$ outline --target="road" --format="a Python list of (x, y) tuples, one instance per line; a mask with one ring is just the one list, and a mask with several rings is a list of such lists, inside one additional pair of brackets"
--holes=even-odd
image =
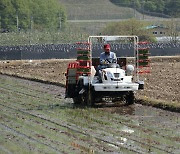
[(11, 77), (0, 75), (0, 153), (176, 153), (180, 153), (180, 113), (175, 113), (158, 109), (151, 107), (143, 106), (139, 104), (135, 104), (130, 106), (124, 106), (120, 104), (112, 105), (106, 104), (92, 108), (88, 108), (81, 106), (76, 106), (73, 104), (71, 99), (64, 99), (64, 93), (65, 89), (62, 87)]
[[(99, 19), (95, 20), (78, 20), (74, 19), (76, 20), (67, 20), (68, 23), (101, 23), (116, 22), (125, 21), (129, 19), (103, 19), (97, 20)], [(140, 19), (143, 21), (150, 21), (154, 20), (157, 21), (155, 20), (162, 21), (170, 21), (170, 19), (168, 18), (162, 18), (154, 17), (150, 17), (146, 19)], [(177, 21), (180, 19), (176, 19)]]

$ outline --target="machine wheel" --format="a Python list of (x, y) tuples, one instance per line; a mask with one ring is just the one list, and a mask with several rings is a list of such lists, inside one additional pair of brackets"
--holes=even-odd
[(74, 105), (75, 104), (79, 104), (86, 105), (90, 107), (94, 105), (94, 100), (95, 102), (94, 98), (91, 93), (87, 92), (85, 94), (79, 95), (78, 96), (73, 98)]
[(86, 105), (87, 104), (86, 101), (87, 99), (85, 95), (83, 93), (82, 95), (78, 95), (78, 96), (73, 98), (74, 105), (75, 104), (79, 104)]
[(73, 100), (74, 104), (81, 104), (81, 99), (78, 95), (77, 97), (74, 97)]
[(129, 105), (133, 104), (135, 100), (134, 92), (133, 91), (129, 91), (127, 95), (126, 96), (126, 104)]
[(87, 106), (91, 107), (94, 106), (95, 102), (95, 100), (91, 92), (88, 92), (87, 95)]
[(74, 104), (84, 104), (85, 99), (84, 94), (79, 94), (79, 92), (83, 87), (83, 79), (80, 79), (78, 82), (77, 86), (76, 86), (75, 90), (77, 94), (76, 95), (73, 99)]
[(86, 105), (90, 107), (94, 106), (95, 102), (95, 98), (93, 94), (93, 90), (91, 86), (89, 89), (89, 86), (86, 94)]

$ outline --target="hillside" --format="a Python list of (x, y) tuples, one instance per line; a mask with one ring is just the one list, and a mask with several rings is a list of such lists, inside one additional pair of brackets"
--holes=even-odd
[(137, 1), (133, 0), (109, 0), (116, 5), (129, 7), (134, 8), (141, 12), (141, 13), (145, 12), (144, 13), (154, 16), (157, 16), (169, 18), (174, 17), (179, 17), (180, 15), (180, 9), (179, 11), (180, 5), (180, 1), (176, 0), (158, 0), (160, 1), (154, 0), (135, 0)]
[(127, 19), (134, 18), (138, 19), (139, 20), (144, 20), (142, 19), (149, 21), (155, 20), (156, 23), (159, 20), (166, 20), (163, 18), (155, 17), (144, 15), (131, 8), (125, 7), (121, 7), (114, 4), (108, 0), (59, 0), (59, 2), (65, 6), (67, 14), (67, 19), (68, 25), (76, 31), (88, 33), (92, 35), (94, 34), (94, 35), (98, 34), (101, 30), (103, 28), (110, 22), (115, 22)]
[(65, 7), (67, 11), (68, 19), (69, 20), (92, 20), (111, 19), (125, 19), (135, 17), (140, 18), (144, 17), (139, 13), (130, 8), (124, 7), (120, 7), (116, 5), (115, 5), (108, 0), (67, 0), (59, 0)]
[[(144, 1), (144, 3), (139, 0), (132, 2), (134, 1), (124, 0), (58, 0), (60, 1), (60, 3), (64, 4), (68, 14), (68, 20), (87, 20), (114, 19), (125, 19), (134, 17), (138, 19), (144, 19), (144, 18), (148, 19), (156, 16), (161, 17), (170, 17), (172, 14), (172, 17), (179, 17), (179, 10), (180, 2), (176, 1), (174, 3), (170, 2), (165, 2), (164, 0), (160, 1)], [(145, 16), (143, 15), (143, 11), (147, 15)], [(148, 14), (152, 16), (147, 16)]]

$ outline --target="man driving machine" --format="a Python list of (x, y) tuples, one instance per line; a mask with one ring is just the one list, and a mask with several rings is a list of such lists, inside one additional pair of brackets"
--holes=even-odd
[(115, 53), (110, 51), (110, 44), (105, 44), (104, 47), (104, 53), (103, 51), (100, 55), (100, 65), (99, 65), (97, 70), (97, 74), (99, 78), (99, 81), (101, 84), (102, 80), (101, 76), (100, 73), (101, 75), (101, 70), (106, 68), (110, 66), (111, 64), (115, 66), (115, 67), (119, 67), (119, 65), (117, 63), (117, 58)]
[(117, 63), (117, 58), (115, 53), (110, 51), (110, 44), (105, 44), (104, 47), (104, 51), (105, 52), (101, 53), (100, 58), (100, 64), (103, 69), (103, 65), (104, 67), (108, 64), (113, 63)]

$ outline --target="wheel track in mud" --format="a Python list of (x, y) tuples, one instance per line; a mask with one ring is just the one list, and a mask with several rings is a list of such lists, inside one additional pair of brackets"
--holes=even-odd
[[(38, 118), (45, 121), (49, 122), (58, 126), (60, 126), (68, 129), (77, 133), (90, 137), (92, 137), (101, 142), (107, 143), (114, 146), (119, 147), (120, 147), (120, 145), (106, 140), (102, 139), (98, 137), (93, 136), (89, 134), (83, 132), (75, 129), (71, 127), (70, 126), (69, 124), (65, 125), (57, 123), (51, 120), (41, 117), (38, 116), (24, 111), (10, 107), (7, 106), (0, 103), (0, 105), (6, 108), (10, 108), (9, 109), (24, 113), (25, 114), (31, 115), (32, 116), (36, 118)], [(19, 132), (15, 130), (14, 129), (2, 124), (0, 124), (0, 125), (4, 125), (3, 126), (14, 131), (16, 131), (16, 133), (20, 134), (32, 140), (37, 141), (37, 142), (42, 144), (42, 143), (35, 139), (31, 137)], [(125, 148), (130, 151), (138, 153), (142, 153), (141, 152), (131, 149), (130, 149), (126, 147), (122, 146), (122, 148)], [(54, 150), (58, 150), (48, 145), (46, 146), (53, 148)], [(45, 143), (44, 145), (46, 145)]]
[[(95, 138), (96, 140), (104, 142), (117, 147), (120, 147), (120, 145), (113, 142), (109, 142), (108, 140), (105, 140), (95, 136), (93, 136), (87, 133), (85, 133), (81, 131), (79, 131), (69, 126), (71, 125), (68, 124), (64, 125), (60, 124), (48, 119), (41, 117), (38, 116), (21, 110), (6, 106), (0, 103), (1, 106), (14, 110), (19, 112), (23, 112), (22, 113), (30, 115), (36, 118), (38, 118), (45, 121), (49, 122), (58, 126), (60, 126), (68, 129), (75, 132), (86, 136)], [(2, 125), (7, 128), (12, 130), (18, 134), (22, 135), (28, 138), (29, 139), (30, 139), (39, 143), (47, 146), (59, 152), (60, 152), (59, 150), (49, 145), (39, 141), (40, 140), (37, 140), (20, 132), (15, 130), (15, 129), (12, 128), (7, 126), (7, 125), (0, 124), (1, 125)], [(149, 146), (150, 148), (154, 148), (162, 151), (168, 153), (172, 153), (172, 152), (162, 149), (164, 148), (159, 148), (155, 146), (149, 145), (146, 143), (144, 143), (134, 139), (126, 137), (128, 139), (139, 143), (143, 145)], [(122, 146), (122, 148), (126, 148), (126, 149), (131, 151), (134, 152), (138, 153), (142, 153), (142, 152), (134, 150), (135, 149), (130, 149), (126, 147)]]
[[(29, 94), (15, 90), (13, 90), (13, 92), (17, 93), (21, 95), (24, 95), (29, 96), (35, 98), (41, 98), (42, 100), (42, 97), (37, 96), (30, 94)], [(124, 122), (122, 122), (120, 123), (124, 125), (132, 128), (137, 127), (136, 125), (128, 124)], [(150, 129), (145, 128), (147, 127), (141, 128), (144, 126), (139, 127), (143, 130), (144, 128), (144, 131), (148, 131)], [(164, 134), (160, 134), (160, 133), (157, 135), (164, 137), (169, 137)], [(60, 98), (56, 97), (55, 99), (59, 100), (60, 101), (64, 99), (62, 98)], [(12, 91), (12, 90), (13, 89), (4, 88), (3, 86), (3, 89), (5, 89), (9, 91)], [(35, 90), (38, 92), (42, 93), (46, 93), (47, 92), (43, 92), (39, 90)], [(8, 85), (5, 86), (9, 86), (13, 88), (14, 88), (14, 86)], [(27, 109), (27, 111), (30, 110), (32, 109)], [(34, 89), (30, 89), (33, 91), (34, 91)], [(44, 99), (46, 101), (50, 101), (45, 99)], [(1, 86), (0, 89), (2, 88)], [(63, 104), (62, 106), (64, 106)], [(157, 133), (156, 131), (155, 133)]]
[[(24, 93), (17, 91), (16, 92), (24, 95), (31, 96), (36, 98), (40, 98), (42, 97), (38, 97)], [(146, 144), (141, 142), (140, 142), (131, 138), (127, 138), (136, 142), (142, 143), (140, 144)], [(121, 123), (129, 127), (134, 127), (131, 125), (129, 125), (125, 123)], [(154, 146), (151, 147), (156, 148), (163, 151), (168, 152), (170, 151), (166, 151), (162, 149), (158, 148)], [(49, 120), (47, 119), (42, 119), (47, 121)], [(11, 90), (9, 89), (5, 88), (7, 90)], [(51, 121), (50, 121), (48, 122), (53, 122)], [(165, 137), (164, 134), (163, 137)], [(113, 145), (114, 144), (110, 143), (111, 144)], [(35, 117), (37, 117), (36, 115)], [(55, 124), (57, 124), (56, 122)], [(86, 135), (85, 133), (84, 135)], [(15, 92), (15, 91), (14, 90), (14, 92)], [(40, 91), (39, 90), (39, 92), (40, 92)], [(32, 114), (31, 113), (31, 115), (32, 115)], [(33, 116), (34, 116), (34, 115), (33, 114)], [(58, 123), (58, 125), (59, 125), (59, 124)], [(62, 126), (62, 125), (61, 124), (61, 126)], [(63, 126), (64, 128), (64, 125)]]
[[(36, 115), (20, 109), (10, 107), (0, 103), (0, 105), (10, 109), (13, 110), (24, 113), (25, 114), (27, 114), (40, 119), (54, 124), (65, 128), (70, 129), (70, 130), (75, 132), (78, 133), (82, 134), (86, 136), (92, 137), (99, 141), (104, 142), (118, 147), (121, 145), (111, 142), (110, 142), (107, 140), (105, 140), (101, 138), (94, 136), (91, 135), (75, 129), (71, 127), (70, 126), (69, 124), (63, 125), (64, 124), (60, 124), (46, 118), (42, 117)], [(42, 99), (42, 97), (31, 95), (17, 91), (12, 91), (14, 92), (21, 93), (19, 94), (29, 96), (31, 97), (40, 98)], [(146, 144), (148, 143), (144, 143), (134, 139), (130, 138), (127, 139), (134, 141), (135, 142), (137, 142), (143, 145), (150, 146)], [(171, 152), (158, 147), (154, 146), (151, 145), (152, 148), (158, 149), (165, 152), (170, 153), (171, 153)], [(129, 150), (135, 152), (140, 153), (142, 152), (131, 149), (127, 147), (122, 146), (122, 148), (125, 148)], [(11, 90), (13, 89), (3, 88), (10, 91)], [(126, 123), (122, 123), (125, 125), (129, 127)], [(40, 90), (39, 92), (41, 92)], [(43, 91), (42, 93), (44, 93)]]
[[(102, 141), (109, 144), (119, 147), (121, 145), (111, 142), (108, 141), (95, 136), (91, 135), (87, 133), (81, 132), (83, 131), (80, 131), (76, 130), (80, 128), (74, 129), (75, 128), (71, 128), (75, 126), (70, 127), (72, 126), (71, 125), (67, 123), (65, 126), (65, 124), (63, 125), (55, 122), (46, 118), (35, 115), (25, 111), (9, 107), (4, 105), (0, 103), (0, 105), (16, 111), (24, 113), (40, 119), (54, 124), (68, 129), (77, 133), (83, 134), (83, 135), (87, 136), (92, 137), (100, 141)], [(147, 143), (141, 142), (132, 138), (126, 136), (127, 139), (139, 143), (143, 145), (149, 146)], [(152, 145), (150, 145), (151, 148), (154, 148), (168, 153), (172, 153), (171, 152), (166, 150), (162, 148), (157, 147)], [(130, 127), (134, 127), (131, 125), (129, 125), (125, 123), (121, 123), (124, 125)], [(141, 152), (130, 149), (127, 148), (129, 150), (134, 152), (141, 153)], [(122, 148), (126, 148), (127, 147), (122, 146)], [(66, 122), (62, 121), (60, 122), (64, 123)], [(134, 135), (135, 138), (139, 136), (136, 136)], [(162, 136), (165, 137), (167, 136)]]
[[(41, 97), (40, 97), (36, 95), (37, 96), (30, 94), (29, 94), (15, 90), (14, 89), (13, 92), (14, 92), (24, 95), (36, 98), (43, 98)], [(11, 87), (9, 88), (5, 88), (5, 87), (2, 88), (10, 91), (13, 91), (11, 90), (13, 89), (9, 89), (11, 88), (15, 88), (16, 87), (9, 84), (3, 84), (6, 86)], [(42, 93), (47, 94), (47, 92), (42, 92), (42, 91), (30, 88), (27, 89), (30, 89), (29, 93), (30, 92), (31, 92), (35, 91), (39, 93)], [(63, 98), (57, 98), (56, 96), (56, 99), (60, 99), (59, 100)], [(27, 87), (24, 86), (24, 88), (27, 88)], [(23, 87), (23, 86), (22, 85), (22, 87)], [(0, 88), (1, 88), (1, 87), (0, 86)], [(63, 87), (62, 86), (62, 88), (63, 88)]]

